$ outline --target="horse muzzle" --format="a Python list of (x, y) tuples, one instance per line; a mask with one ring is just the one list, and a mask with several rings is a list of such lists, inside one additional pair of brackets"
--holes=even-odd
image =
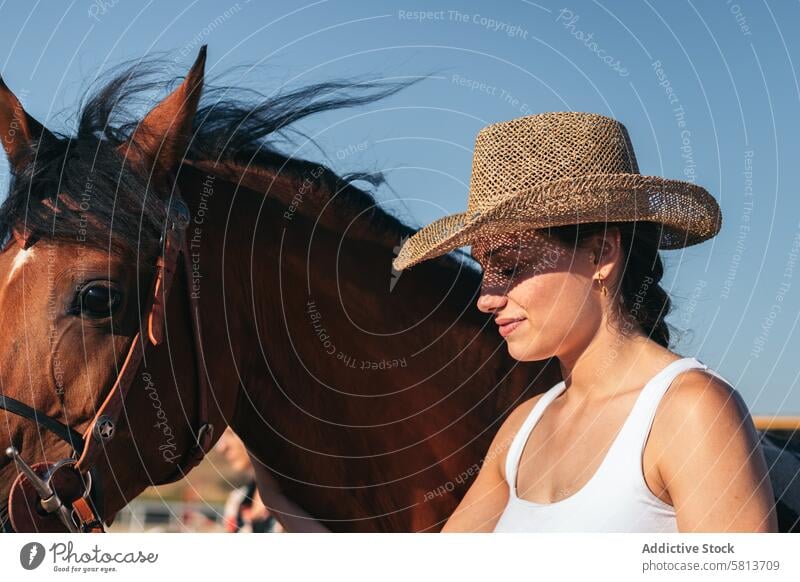
[(11, 446), (6, 449), (6, 455), (16, 463), (19, 473), (12, 485), (8, 500), (8, 516), (14, 531), (32, 531), (44, 533), (85, 532), (103, 532), (103, 526), (90, 496), (92, 489), (92, 480), (91, 473), (82, 474), (76, 467), (77, 461), (73, 458), (67, 458), (54, 463), (36, 463), (31, 466), (24, 461), (15, 447)]

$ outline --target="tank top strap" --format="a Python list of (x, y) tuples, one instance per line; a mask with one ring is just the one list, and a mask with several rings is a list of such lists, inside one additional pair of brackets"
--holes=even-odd
[(658, 407), (663, 398), (677, 376), (690, 369), (701, 369), (727, 382), (723, 377), (695, 357), (687, 357), (673, 361), (658, 373), (645, 385), (637, 399), (623, 428), (626, 434), (620, 434), (620, 441), (627, 444), (625, 454), (633, 453), (637, 461), (634, 465), (626, 464), (638, 469), (647, 439), (652, 427)]
[(508, 449), (506, 457), (505, 466), (506, 479), (510, 490), (510, 496), (516, 497), (516, 476), (520, 459), (526, 443), (533, 429), (549, 404), (565, 390), (566, 385), (563, 380), (544, 392), (533, 407), (514, 437)]

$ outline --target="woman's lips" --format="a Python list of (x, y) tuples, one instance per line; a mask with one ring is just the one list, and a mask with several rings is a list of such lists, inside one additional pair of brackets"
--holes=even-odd
[(510, 334), (525, 321), (525, 318), (518, 318), (514, 319), (505, 319), (497, 320), (498, 327), (500, 332), (501, 336), (506, 337)]

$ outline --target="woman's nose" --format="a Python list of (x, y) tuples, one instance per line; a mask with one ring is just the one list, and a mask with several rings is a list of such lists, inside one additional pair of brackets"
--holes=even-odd
[(480, 295), (477, 302), (477, 306), (479, 310), (486, 313), (490, 313), (505, 306), (507, 299), (505, 295), (486, 293), (485, 292)]

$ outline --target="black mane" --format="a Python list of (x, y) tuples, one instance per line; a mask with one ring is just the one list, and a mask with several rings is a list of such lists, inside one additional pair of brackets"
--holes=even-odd
[[(0, 234), (7, 238), (12, 227), (22, 225), (37, 237), (74, 243), (80, 235), (86, 243), (142, 256), (152, 256), (164, 226), (165, 214), (162, 202), (146, 181), (123, 162), (115, 147), (127, 141), (146, 109), (153, 105), (151, 98), (164, 93), (165, 84), (157, 78), (165, 63), (155, 60), (122, 66), (109, 74), (110, 80), (85, 98), (79, 112), (76, 135), (46, 135), (34, 145), (24, 172), (13, 173), (8, 197), (0, 209)], [(299, 133), (293, 124), (316, 113), (365, 105), (387, 97), (415, 82), (361, 82), (350, 80), (316, 83), (269, 97), (252, 90), (206, 84), (194, 123), (194, 136), (185, 157), (190, 160), (259, 167), (302, 180), (311, 164), (308, 160), (288, 158), (279, 146)], [(355, 173), (342, 176), (325, 167), (318, 179), (321, 194), (319, 208), (332, 197), (331, 207), (351, 217), (368, 210), (371, 225), (396, 242), (415, 230), (377, 206), (373, 194), (354, 185), (358, 180), (376, 188), (385, 180), (380, 173)], [(46, 199), (57, 205), (57, 213), (43, 203)], [(72, 204), (56, 201), (57, 193)], [(172, 79), (171, 86), (182, 79)]]

